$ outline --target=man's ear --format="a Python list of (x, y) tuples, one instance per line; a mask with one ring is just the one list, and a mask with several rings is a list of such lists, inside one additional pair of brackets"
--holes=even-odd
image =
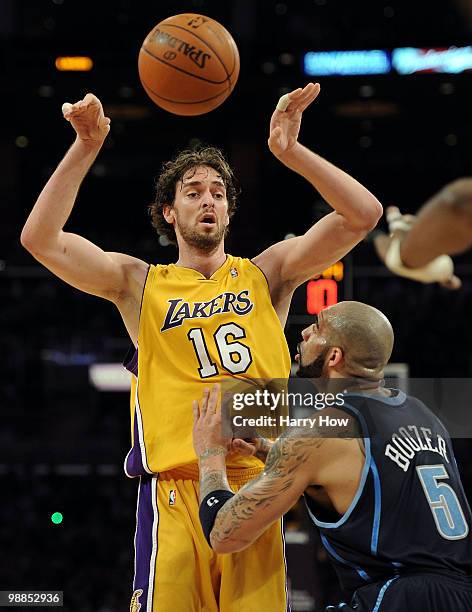
[(167, 204), (163, 206), (163, 216), (164, 218), (167, 223), (172, 224), (175, 219), (175, 214), (173, 205)]
[(343, 350), (339, 347), (332, 347), (329, 352), (327, 361), (326, 363), (328, 367), (335, 367), (339, 365), (342, 361), (344, 357), (343, 352)]

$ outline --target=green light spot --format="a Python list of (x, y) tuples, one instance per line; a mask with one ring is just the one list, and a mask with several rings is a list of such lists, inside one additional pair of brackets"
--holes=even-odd
[(55, 525), (62, 523), (63, 519), (63, 517), (62, 513), (58, 512), (56, 512), (51, 515), (51, 519), (52, 523), (57, 524)]

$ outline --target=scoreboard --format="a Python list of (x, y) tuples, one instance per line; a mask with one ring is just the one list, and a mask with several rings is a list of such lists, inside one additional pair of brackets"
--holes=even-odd
[(350, 262), (345, 259), (337, 262), (299, 287), (295, 292), (293, 296), (289, 317), (289, 321), (302, 323), (304, 318), (308, 321), (311, 320), (311, 316), (318, 313), (325, 308), (345, 299), (352, 299), (352, 292), (350, 278)]
[(306, 283), (306, 314), (317, 314), (323, 309), (340, 301), (339, 295), (342, 290), (342, 283), (344, 279), (344, 263), (340, 260)]

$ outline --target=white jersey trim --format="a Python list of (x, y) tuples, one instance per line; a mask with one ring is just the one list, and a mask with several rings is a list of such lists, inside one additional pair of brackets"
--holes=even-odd
[(150, 562), (149, 577), (148, 589), (147, 608), (147, 612), (152, 612), (153, 608), (153, 598), (156, 568), (157, 548), (157, 534), (159, 523), (159, 513), (157, 503), (157, 485), (158, 477), (154, 476), (151, 480), (151, 497), (154, 519), (152, 529), (152, 546)]

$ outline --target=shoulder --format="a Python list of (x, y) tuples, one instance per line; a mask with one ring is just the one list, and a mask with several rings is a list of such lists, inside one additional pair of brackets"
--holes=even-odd
[(259, 269), (257, 265), (254, 261), (254, 258), (241, 257), (228, 254), (229, 263), (230, 267), (245, 269)]
[(109, 255), (115, 264), (119, 269), (123, 279), (123, 288), (121, 292), (117, 297), (117, 302), (131, 297), (136, 299), (140, 299), (142, 294), (150, 266), (149, 264), (137, 258), (121, 253), (110, 252)]
[(280, 304), (286, 299), (290, 299), (293, 292), (300, 283), (297, 279), (283, 279), (282, 270), (284, 260), (292, 249), (296, 247), (298, 238), (288, 239), (272, 245), (251, 260), (265, 278), (275, 307)]
[(345, 442), (356, 441), (362, 438), (362, 431), (356, 418), (340, 409), (330, 407), (312, 413), (309, 418), (300, 418), (296, 424), (287, 428), (283, 434), (276, 440), (269, 453), (266, 465), (273, 466), (282, 465), (297, 465), (310, 462), (314, 458), (318, 464), (322, 458), (328, 459), (340, 449), (346, 446)]
[(258, 263), (258, 256), (254, 258), (248, 258), (229, 255), (230, 259), (230, 269), (233, 270), (240, 271), (242, 275), (250, 275), (265, 288), (271, 289), (270, 288), (268, 279), (264, 271)]
[(116, 265), (120, 266), (126, 274), (146, 274), (149, 267), (148, 263), (138, 258), (123, 253), (113, 252), (108, 252), (108, 254), (112, 259)]

